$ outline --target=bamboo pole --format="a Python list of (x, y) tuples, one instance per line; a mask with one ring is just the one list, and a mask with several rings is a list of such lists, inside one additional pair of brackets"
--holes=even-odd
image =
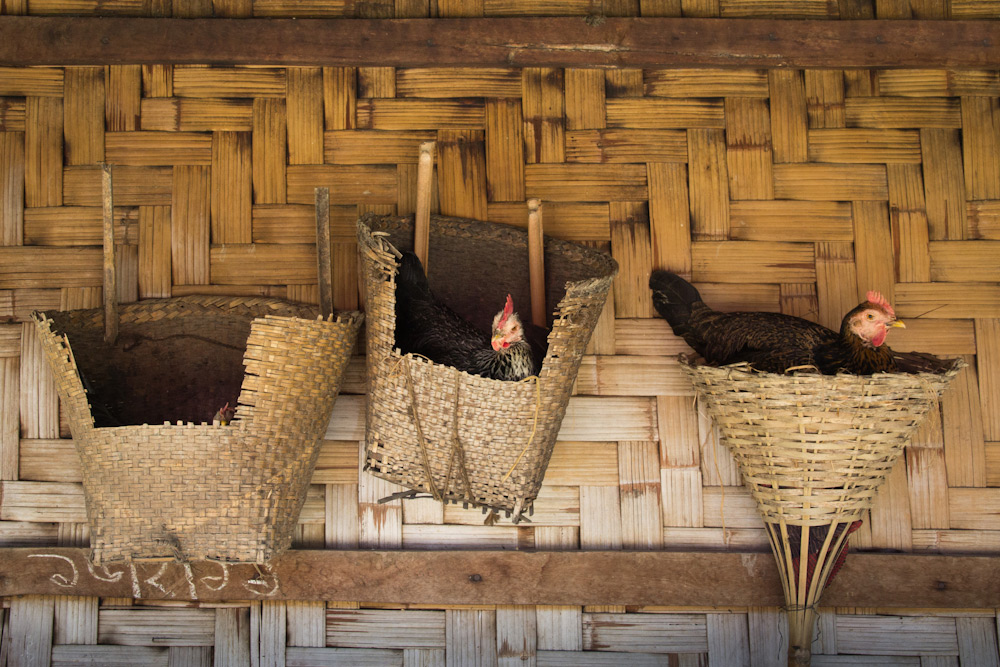
[(317, 187), (315, 191), (315, 204), (316, 234), (320, 314), (325, 319), (330, 317), (333, 313), (332, 259), (331, 254), (330, 205), (329, 187)]
[(113, 189), (112, 166), (106, 163), (102, 163), (103, 249), (103, 286), (104, 320), (105, 329), (104, 338), (106, 343), (113, 344), (116, 340), (118, 333), (117, 284), (115, 265), (114, 221), (113, 208)]
[(417, 191), (417, 197), (414, 228), (414, 251), (423, 265), (425, 274), (428, 270), (429, 236), (429, 223), (431, 200), (431, 188), (433, 172), (433, 154), (436, 142), (428, 141), (420, 144), (420, 150), (418, 162)]
[(547, 322), (544, 263), (544, 237), (541, 204), (540, 199), (530, 199), (527, 203), (529, 208), (528, 227), (529, 280), (530, 288), (532, 321), (536, 326), (545, 327)]

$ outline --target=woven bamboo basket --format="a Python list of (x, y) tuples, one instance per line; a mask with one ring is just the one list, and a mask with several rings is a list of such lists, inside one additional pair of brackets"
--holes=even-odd
[[(33, 314), (82, 465), (93, 560), (96, 564), (135, 559), (215, 560), (262, 563), (289, 547), (336, 396), (362, 320), (361, 313), (346, 313), (334, 320), (316, 318), (317, 308), (272, 299), (197, 296), (144, 301), (120, 306), (118, 338), (105, 344), (102, 308)], [(226, 426), (212, 420), (216, 411), (227, 403), (236, 408), (234, 420)]]
[[(378, 476), (443, 501), (453, 501), (483, 508), (489, 522), (500, 511), (518, 521), (524, 518), (537, 494), (559, 430), (583, 354), (601, 312), (618, 266), (612, 258), (589, 248), (545, 237), (546, 303), (559, 305), (549, 315), (548, 349), (539, 374), (518, 382), (494, 380), (466, 373), (411, 355), (402, 356), (395, 346), (395, 251), (412, 249), (413, 219), (368, 215), (357, 222), (366, 298), (369, 401), (368, 405), (366, 469)], [(432, 215), (430, 222), (430, 257), (428, 278), (437, 295), (468, 320), (488, 324), (509, 292), (516, 303), (529, 304), (526, 231), (505, 225)]]
[(695, 364), (685, 359), (681, 364), (733, 456), (764, 521), (784, 589), (789, 625), (789, 665), (808, 665), (816, 607), (823, 590), (845, 559), (849, 534), (859, 526), (878, 489), (929, 410), (937, 409), (939, 396), (964, 365), (961, 359), (942, 363), (940, 372), (882, 373), (868, 376), (762, 373), (742, 364), (720, 367)]

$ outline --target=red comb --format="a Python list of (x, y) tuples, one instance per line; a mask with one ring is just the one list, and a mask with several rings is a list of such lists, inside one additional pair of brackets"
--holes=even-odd
[(501, 326), (505, 323), (509, 316), (513, 314), (513, 305), (511, 296), (508, 293), (505, 305), (498, 321), (497, 322), (497, 326)]
[(874, 291), (868, 291), (866, 295), (866, 300), (875, 305), (882, 307), (890, 316), (894, 317), (894, 310), (885, 297), (880, 292)]

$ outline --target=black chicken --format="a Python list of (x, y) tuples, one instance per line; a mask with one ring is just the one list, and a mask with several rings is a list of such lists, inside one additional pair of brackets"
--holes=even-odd
[(711, 365), (719, 365), (746, 362), (760, 371), (779, 373), (798, 367), (813, 367), (825, 375), (843, 372), (860, 375), (897, 371), (897, 356), (885, 343), (888, 327), (905, 327), (904, 323), (896, 319), (892, 307), (879, 292), (867, 292), (866, 300), (845, 315), (839, 333), (821, 325), (790, 315), (766, 312), (745, 312), (725, 313), (713, 310), (703, 302), (696, 288), (681, 277), (665, 271), (653, 271), (649, 283), (655, 308), (670, 325), (674, 333), (682, 338)]
[(525, 338), (525, 328), (513, 307), (512, 298), (508, 295), (503, 309), (494, 316), (491, 335), (475, 327), (437, 298), (431, 290), (419, 259), (413, 252), (404, 252), (400, 261), (396, 284), (396, 345), (403, 354), (413, 353), (426, 357), (437, 363), (454, 367), (460, 371), (500, 380), (515, 381), (537, 374), (542, 357)]

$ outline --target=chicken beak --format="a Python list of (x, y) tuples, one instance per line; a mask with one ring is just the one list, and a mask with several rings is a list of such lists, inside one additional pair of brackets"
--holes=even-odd
[(899, 320), (894, 320), (887, 325), (891, 327), (902, 328), (906, 329), (906, 326), (904, 322)]
[(498, 336), (494, 336), (491, 341), (491, 345), (494, 351), (499, 351), (501, 348), (501, 338)]

